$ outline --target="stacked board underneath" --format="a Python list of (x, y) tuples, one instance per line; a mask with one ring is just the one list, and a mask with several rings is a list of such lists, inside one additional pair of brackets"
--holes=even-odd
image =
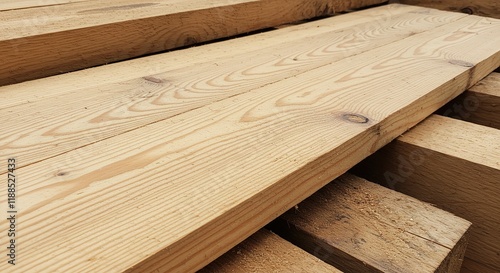
[(290, 210), (266, 227), (278, 235), (272, 235), (267, 229), (263, 229), (206, 267), (200, 272), (243, 272), (263, 273), (272, 272), (339, 272), (335, 270), (344, 272), (427, 273), (459, 273), (467, 241), (467, 233), (470, 223), (451, 214), (420, 201), (375, 184), (350, 174), (344, 174)]
[[(19, 220), (24, 228), (18, 239), (25, 245), (22, 261), (15, 269), (20, 272), (121, 271), (193, 271), (201, 268), (407, 130), (484, 77), (500, 65), (500, 20), (400, 5), (389, 5), (382, 7), (321, 20), (215, 44), (153, 56), (161, 61), (158, 70), (141, 70), (140, 61), (123, 62), (107, 69), (99, 68), (0, 88), (2, 122), (0, 146), (4, 163), (10, 156), (17, 157), (19, 167), (16, 171), (22, 190), (19, 194)], [(126, 71), (132, 67), (128, 74), (114, 74), (109, 71)], [(11, 270), (6, 264), (0, 264), (0, 271)], [(192, 61), (196, 54), (204, 59)], [(7, 201), (4, 197), (0, 206), (5, 207)], [(0, 244), (7, 244), (3, 236)]]
[(442, 208), (472, 222), (469, 243), (463, 264), (462, 273), (493, 273), (500, 272), (500, 205), (498, 201), (500, 192), (500, 73), (493, 73), (443, 107), (436, 115), (432, 115), (423, 122), (359, 164), (356, 169), (358, 173), (374, 181)]

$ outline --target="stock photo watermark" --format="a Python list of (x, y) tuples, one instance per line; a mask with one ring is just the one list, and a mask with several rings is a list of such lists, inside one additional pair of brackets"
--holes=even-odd
[[(436, 152), (425, 149), (417, 149), (412, 151), (406, 156), (398, 155), (397, 159), (398, 163), (397, 172), (389, 171), (384, 171), (384, 177), (386, 184), (389, 188), (394, 190), (399, 183), (403, 183), (411, 176), (415, 173), (417, 167), (421, 166), (429, 158)], [(480, 100), (472, 93), (468, 93), (460, 100), (451, 102), (441, 110), (441, 115), (448, 117), (463, 120), (469, 119), (474, 112), (480, 107)]]
[(17, 189), (16, 164), (16, 158), (9, 158), (7, 161), (7, 216), (8, 214), (7, 220), (8, 224), (7, 235), (8, 240), (7, 251), (8, 249), (7, 255), (8, 259), (7, 262), (12, 265), (16, 265), (17, 245), (16, 237), (17, 227), (17, 196), (16, 197)]

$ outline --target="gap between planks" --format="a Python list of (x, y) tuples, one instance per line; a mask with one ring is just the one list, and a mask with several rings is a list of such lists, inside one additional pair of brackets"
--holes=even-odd
[(494, 128), (500, 129), (500, 73), (492, 73), (455, 99), (450, 102), (437, 112), (442, 115)]

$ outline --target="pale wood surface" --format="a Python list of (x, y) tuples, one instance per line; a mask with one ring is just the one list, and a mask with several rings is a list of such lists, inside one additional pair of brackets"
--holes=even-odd
[(500, 1), (496, 0), (393, 0), (390, 2), (398, 3), (414, 5), (422, 6), (457, 12), (463, 12), (465, 13), (491, 17), (496, 18), (500, 18)]
[[(390, 186), (401, 192), (434, 204), (441, 208), (451, 212), (472, 222), (469, 244), (464, 264), (465, 268), (476, 268), (474, 272), (490, 272), (499, 271), (498, 257), (500, 253), (500, 207), (498, 201), (500, 194), (500, 131), (495, 129), (441, 116), (435, 115), (426, 120), (368, 159), (362, 165), (363, 173), (372, 180)], [(474, 261), (469, 265), (470, 260)]]
[(10, 84), (103, 64), (179, 47), (257, 30), (307, 18), (333, 14), (339, 11), (383, 2), (383, 0), (363, 0), (349, 1), (327, 0), (228, 0), (221, 1), (176, 0), (113, 0), (109, 1), (87, 1), (0, 12), (0, 55), (2, 59), (0, 66), (0, 85)]
[[(19, 9), (33, 8), (40, 7), (58, 5), (62, 5), (71, 3), (89, 1), (93, 1), (91, 0), (3, 0), (1, 1), (0, 2), (0, 11), (12, 10)], [(97, 0), (92, 0), (95, 1)]]
[[(6, 154), (14, 154), (23, 158), (19, 165), (24, 166), (67, 152), (188, 111), (216, 101), (255, 89), (281, 80), (299, 75), (309, 70), (333, 63), (376, 48), (381, 47), (422, 32), (459, 20), (463, 15), (406, 6), (379, 7), (370, 12), (366, 11), (310, 23), (305, 26), (297, 26), (287, 30), (275, 31), (277, 36), (264, 47), (256, 49), (248, 46), (268, 37), (256, 36), (252, 38), (244, 38), (247, 42), (225, 54), (217, 54), (211, 58), (211, 51), (204, 50), (206, 62), (185, 65), (178, 52), (169, 53), (173, 66), (150, 74), (142, 70), (130, 72), (132, 79), (123, 81), (119, 73), (115, 82), (90, 86), (86, 88), (80, 86), (72, 87), (65, 84), (70, 76), (54, 80), (54, 86), (40, 86), (37, 82), (27, 85), (0, 88), (0, 100), (3, 105), (0, 114), (5, 119), (0, 126), (9, 130), (0, 130), (0, 146)], [(84, 77), (89, 81), (93, 81), (93, 75)], [(42, 87), (48, 90), (38, 96)], [(279, 39), (290, 35), (294, 38)]]
[(209, 265), (198, 272), (203, 273), (229, 273), (234, 272), (249, 273), (253, 272), (258, 273), (279, 273), (283, 272), (298, 273), (307, 273), (311, 272), (326, 273), (340, 273), (341, 271), (315, 257), (275, 234), (267, 230), (262, 229), (238, 245)]
[[(123, 271), (191, 271), (199, 269), (243, 240), (272, 220), (420, 121), (500, 65), (500, 37), (492, 35), (500, 30), (500, 21), (468, 16), (461, 19), (374, 49), (299, 74), (141, 127), (21, 168), (16, 171), (22, 180), (20, 218), (24, 228), (18, 239), (31, 247), (23, 249), (23, 262), (15, 268), (20, 272)], [(224, 88), (224, 82), (210, 81), (210, 85), (201, 85), (195, 94), (200, 96)], [(259, 69), (256, 75), (265, 74), (268, 69)], [(159, 81), (149, 78), (150, 87)], [(6, 184), (1, 184), (0, 189), (5, 192)], [(0, 270), (5, 270), (6, 263), (0, 265)], [(0, 206), (6, 206), (4, 198)]]
[(459, 272), (466, 244), (466, 234), (470, 226), (469, 222), (423, 202), (352, 175), (346, 174), (326, 186), (297, 206), (286, 213), (277, 220), (275, 232), (311, 253), (314, 253), (329, 263), (346, 272), (392, 272), (396, 273), (411, 272)]
[(485, 95), (489, 95), (492, 97), (500, 97), (500, 73), (492, 73), (475, 85), (470, 88), (469, 91), (474, 91), (472, 92), (480, 93)]
[[(402, 5), (389, 5), (347, 14), (283, 29), (261, 33), (217, 43), (208, 44), (201, 47), (193, 47), (182, 50), (182, 55), (176, 52), (159, 54), (70, 73), (0, 88), (0, 95), (2, 108), (20, 104), (31, 103), (44, 98), (54, 98), (78, 90), (86, 93), (94, 92), (97, 87), (113, 83), (118, 83), (143, 77), (166, 73), (188, 67), (195, 68), (199, 65), (212, 62), (214, 67), (222, 59), (227, 59), (231, 56), (242, 56), (263, 50), (264, 54), (270, 55), (266, 61), (278, 63), (287, 57), (272, 56), (276, 50), (282, 50), (292, 46), (307, 38), (318, 36), (330, 36), (338, 32), (353, 29), (360, 32), (361, 37), (367, 37), (358, 42), (372, 43), (374, 37), (368, 37), (369, 32), (378, 35), (388, 32), (387, 28), (395, 27), (400, 31), (405, 27), (416, 28), (409, 31), (423, 31), (428, 29), (427, 21), (433, 26), (453, 21), (464, 16), (454, 14), (444, 13), (428, 9)], [(335, 49), (337, 44), (344, 44), (341, 52), (349, 56), (348, 52), (357, 52), (354, 44), (346, 48), (349, 36), (341, 39), (339, 35), (338, 41), (332, 40), (324, 44), (324, 48)], [(309, 62), (318, 61), (327, 56), (329, 61), (341, 58), (338, 49), (331, 54), (322, 53), (320, 58), (314, 58), (305, 56)], [(419, 22), (400, 25), (390, 23), (404, 16), (411, 17)], [(318, 54), (321, 48), (308, 45), (302, 41), (301, 46), (314, 50)], [(429, 13), (429, 17), (412, 17), (412, 14)], [(350, 34), (352, 39), (356, 33), (351, 30)], [(131, 86), (138, 89), (142, 86)], [(324, 42), (332, 38), (324, 38)]]

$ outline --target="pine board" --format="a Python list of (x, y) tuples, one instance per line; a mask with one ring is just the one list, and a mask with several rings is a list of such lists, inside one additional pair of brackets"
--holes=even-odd
[[(382, 183), (401, 192), (430, 203), (451, 212), (472, 222), (469, 244), (464, 264), (465, 268), (477, 268), (471, 272), (498, 272), (500, 268), (498, 263), (500, 240), (500, 207), (498, 203), (500, 192), (500, 131), (495, 129), (441, 116), (435, 114), (362, 163), (363, 174), (371, 180)], [(475, 261), (469, 266), (469, 260)]]
[(0, 2), (0, 11), (14, 10), (19, 9), (25, 9), (30, 8), (43, 7), (57, 5), (62, 5), (70, 3), (89, 1), (92, 1), (90, 0), (4, 0)]
[[(492, 35), (500, 30), (500, 21), (472, 16), (467, 16), (456, 21), (401, 40), (198, 108), (18, 169), (18, 177), (22, 178), (23, 192), (19, 197), (23, 201), (19, 219), (24, 225), (19, 239), (31, 248), (23, 250), (23, 262), (15, 268), (21, 272), (116, 271), (190, 271), (197, 270), (227, 251), (266, 224), (426, 117), (500, 65), (500, 38)], [(5, 270), (6, 264), (0, 264), (0, 270)]]
[(321, 273), (341, 273), (341, 271), (313, 256), (276, 235), (268, 230), (262, 229), (238, 245), (209, 265), (200, 270), (199, 273), (246, 273), (250, 272), (255, 273), (279, 273), (283, 272), (304, 273), (314, 272)]
[[(0, 87), (0, 95), (2, 106), (6, 108), (16, 105), (30, 103), (45, 98), (55, 98), (72, 91), (83, 90), (87, 93), (98, 87), (113, 83), (118, 83), (158, 74), (162, 74), (182, 68), (190, 67), (194, 68), (198, 65), (205, 63), (216, 63), (222, 59), (227, 59), (231, 56), (241, 56), (265, 49), (265, 54), (271, 54), (280, 48), (291, 46), (303, 39), (321, 35), (326, 35), (330, 36), (332, 32), (346, 31), (351, 28), (360, 29), (364, 24), (376, 22), (382, 26), (394, 20), (396, 16), (409, 16), (413, 13), (428, 13), (432, 15), (427, 20), (434, 21), (436, 27), (441, 20), (443, 24), (461, 17), (423, 8), (401, 5), (388, 5), (325, 19), (275, 31), (270, 31), (215, 43), (207, 44), (202, 47), (192, 47), (181, 50), (182, 54), (175, 52), (164, 53), (111, 64), (75, 72), (27, 82), (6, 87)], [(410, 24), (417, 27), (422, 24), (425, 28), (424, 21), (417, 24)], [(278, 56), (274, 56), (267, 61), (273, 60)], [(379, 33), (372, 28), (372, 33)]]
[(467, 242), (467, 233), (470, 226), (469, 222), (418, 200), (349, 174), (345, 174), (323, 188), (272, 223), (273, 231), (279, 235), (345, 272), (378, 272), (393, 273), (433, 272), (459, 273)]
[(290, 22), (325, 15), (330, 15), (347, 9), (381, 3), (383, 0), (362, 0), (348, 1), (326, 0), (229, 0), (222, 1), (173, 0), (114, 0), (110, 1), (88, 1), (46, 6), (36, 8), (12, 10), (0, 12), (0, 54), (2, 61), (0, 68), (0, 85), (5, 85), (109, 63), (166, 50), (271, 27)]
[[(46, 87), (50, 90), (42, 97), (37, 97), (41, 87), (34, 82), (30, 87), (18, 88), (8, 86), (0, 89), (4, 109), (0, 109), (0, 113), (5, 119), (1, 126), (9, 129), (0, 131), (0, 146), (6, 154), (14, 154), (24, 159), (19, 166), (25, 166), (135, 129), (235, 95), (243, 93), (303, 73), (400, 40), (458, 20), (467, 16), (419, 8), (397, 5), (393, 7), (380, 7), (371, 12), (355, 13), (297, 27), (287, 31), (276, 31), (280, 37), (293, 33), (294, 39), (284, 41), (277, 38), (265, 48), (237, 54), (216, 55), (217, 59), (182, 67), (180, 62), (170, 70), (161, 73), (137, 75), (133, 79), (83, 88), (79, 86), (72, 88), (57, 86), (62, 81), (55, 80), (55, 87)], [(180, 58), (178, 52), (171, 52), (172, 58)], [(249, 43), (259, 41), (262, 37), (254, 37)], [(28, 99), (29, 103), (15, 104)], [(351, 22), (347, 24), (338, 24), (343, 21)], [(352, 24), (351, 19), (359, 24)], [(204, 54), (211, 54), (207, 49)], [(23, 95), (32, 94), (31, 98)], [(249, 53), (253, 58), (248, 60)]]

